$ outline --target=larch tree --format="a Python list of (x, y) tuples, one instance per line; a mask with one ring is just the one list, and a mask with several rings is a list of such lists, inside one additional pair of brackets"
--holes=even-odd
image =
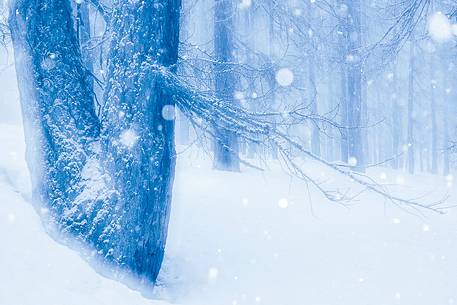
[(341, 36), (340, 40), (342, 57), (341, 59), (342, 86), (341, 113), (342, 119), (341, 123), (346, 130), (342, 132), (342, 161), (349, 162), (357, 170), (364, 171), (365, 165), (363, 152), (362, 129), (362, 60), (360, 51), (362, 46), (361, 17), (361, 3), (359, 0), (353, 1), (344, 0), (340, 1), (338, 9), (339, 15), (339, 25)]
[[(233, 31), (234, 7), (232, 0), (215, 0), (214, 5), (214, 44), (215, 62), (214, 66), (215, 90), (216, 95), (219, 99), (235, 103), (234, 97), (236, 84), (235, 75), (233, 71), (234, 67), (234, 42)], [(236, 132), (221, 128), (216, 127), (214, 133), (214, 168), (222, 170), (236, 171), (240, 171), (239, 148), (239, 140)]]
[(110, 16), (111, 44), (109, 52), (107, 77), (101, 115), (96, 115), (93, 91), (91, 87), (92, 75), (85, 65), (74, 23), (70, 0), (18, 0), (11, 3), (10, 26), (15, 53), (17, 73), (24, 119), (28, 162), (32, 179), (34, 201), (49, 210), (53, 224), (61, 231), (68, 233), (97, 250), (98, 256), (151, 282), (155, 281), (163, 258), (170, 207), (175, 158), (173, 136), (175, 123), (168, 118), (174, 109), (172, 97), (157, 74), (158, 67), (173, 68), (177, 61), (179, 33), (180, 0), (130, 1), (114, 0)]
[(415, 165), (414, 126), (414, 116), (415, 88), (414, 84), (415, 62), (415, 57), (414, 59), (415, 51), (415, 46), (414, 37), (411, 37), (409, 43), (409, 66), (408, 87), (408, 91), (407, 122), (407, 136), (408, 158), (408, 170), (410, 174), (414, 174), (415, 169)]

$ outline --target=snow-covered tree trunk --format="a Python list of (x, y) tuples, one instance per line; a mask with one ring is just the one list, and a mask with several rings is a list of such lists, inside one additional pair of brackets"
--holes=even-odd
[(175, 161), (174, 140), (174, 96), (165, 87), (159, 72), (164, 67), (173, 70), (177, 60), (181, 0), (158, 0), (146, 2), (114, 1), (111, 19), (112, 40), (109, 55), (108, 81), (104, 97), (101, 121), (95, 114), (92, 88), (90, 84), (90, 74), (84, 66), (69, 0), (18, 0), (12, 3), (10, 24), (15, 52), (28, 151), (28, 163), (31, 169), (34, 199), (51, 210), (51, 218), (59, 229), (73, 235), (96, 250), (100, 257), (116, 266), (151, 282), (155, 282), (163, 257), (169, 216)]
[[(234, 10), (232, 0), (215, 0), (214, 11), (214, 47), (216, 62), (214, 66), (215, 78), (215, 90), (217, 98), (235, 103), (234, 96), (236, 80), (233, 70), (233, 54), (234, 50), (233, 31), (233, 22)], [(221, 170), (240, 171), (239, 148), (239, 140), (236, 134), (226, 129), (215, 126), (214, 153), (214, 167)]]
[[(93, 74), (93, 64), (92, 51), (90, 48), (91, 32), (91, 28), (89, 8), (87, 2), (77, 2), (76, 5), (76, 29), (80, 44), (83, 63), (87, 71)], [(94, 83), (92, 76), (89, 80), (92, 87)]]
[(101, 139), (105, 167), (111, 175), (114, 191), (110, 204), (116, 207), (111, 213), (116, 215), (110, 225), (111, 233), (107, 236), (112, 258), (118, 265), (126, 265), (136, 273), (142, 275), (151, 280), (156, 278), (163, 258), (171, 200), (171, 193), (174, 175), (175, 159), (174, 138), (174, 120), (175, 110), (172, 92), (168, 92), (156, 71), (162, 67), (173, 68), (177, 61), (179, 37), (180, 0), (163, 0), (134, 2), (115, 0), (112, 18), (112, 28), (113, 34), (109, 56), (108, 73), (108, 81), (102, 113), (103, 125)]
[(34, 199), (46, 205), (57, 215), (63, 217), (71, 210), (74, 200), (83, 192), (80, 187), (81, 173), (87, 160), (91, 155), (91, 144), (98, 138), (100, 127), (95, 113), (90, 81), (90, 76), (84, 68), (81, 59), (80, 49), (71, 15), (72, 11), (69, 1), (43, 0), (19, 0), (11, 2), (10, 26), (14, 49), (27, 145), (27, 159), (31, 174)]

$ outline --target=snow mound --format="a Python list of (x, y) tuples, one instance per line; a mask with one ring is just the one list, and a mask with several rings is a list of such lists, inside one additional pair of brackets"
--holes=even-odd
[[(416, 305), (451, 304), (457, 300), (454, 281), (457, 268), (457, 235), (455, 229), (457, 214), (453, 209), (445, 216), (407, 212), (372, 194), (364, 194), (348, 207), (327, 202), (314, 190), (308, 190), (305, 184), (285, 174), (277, 163), (271, 161), (265, 173), (244, 169), (242, 174), (212, 171), (210, 162), (202, 157), (202, 151), (191, 149), (179, 156), (166, 257), (153, 297), (158, 300), (145, 299), (140, 293), (100, 275), (76, 252), (56, 242), (46, 234), (35, 211), (24, 198), (28, 193), (22, 131), (20, 127), (0, 124), (0, 142), (4, 144), (0, 156), (0, 305), (133, 305), (137, 304), (230, 305), (265, 305), (399, 304)], [(427, 193), (434, 190), (427, 198), (435, 197), (449, 190), (452, 199), (456, 195), (448, 177), (421, 175), (412, 176), (387, 169), (372, 169), (369, 176), (387, 184), (397, 184), (394, 190), (406, 195)], [(340, 188), (353, 187), (346, 178), (338, 177), (310, 161), (306, 169), (323, 180)]]

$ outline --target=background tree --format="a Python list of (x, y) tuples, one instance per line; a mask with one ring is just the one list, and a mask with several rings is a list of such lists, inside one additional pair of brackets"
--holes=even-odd
[[(234, 67), (234, 56), (233, 26), (234, 10), (232, 0), (215, 0), (214, 7), (214, 49), (216, 61), (214, 65), (215, 81), (215, 89), (216, 95), (219, 99), (230, 101), (235, 104), (235, 98), (234, 100), (236, 81), (233, 71)], [(239, 141), (235, 131), (229, 131), (226, 129), (215, 128), (214, 157), (214, 168), (223, 170), (240, 171), (239, 152)]]

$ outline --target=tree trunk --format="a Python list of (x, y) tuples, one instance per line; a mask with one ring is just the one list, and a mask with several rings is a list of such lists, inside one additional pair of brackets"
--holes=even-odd
[(415, 57), (414, 50), (414, 38), (411, 38), (410, 41), (409, 59), (410, 63), (409, 71), (408, 94), (408, 123), (407, 138), (408, 144), (407, 142), (408, 148), (408, 169), (410, 174), (414, 174), (415, 168), (415, 158), (414, 153), (415, 149), (414, 144), (414, 133), (413, 135), (414, 129), (414, 80), (415, 62), (414, 55)]
[[(343, 67), (345, 71), (343, 74), (344, 97), (342, 103), (343, 113), (343, 123), (348, 123), (344, 126), (348, 127), (342, 141), (343, 161), (347, 158), (357, 161), (353, 168), (358, 171), (365, 171), (365, 162), (363, 152), (362, 125), (362, 69), (361, 60), (359, 52), (361, 47), (361, 4), (359, 0), (352, 1), (344, 0), (342, 4), (347, 8), (347, 15), (342, 18), (340, 26), (343, 34), (343, 41), (344, 47), (342, 51), (344, 55), (343, 62)], [(347, 148), (347, 155), (345, 151)]]
[(342, 128), (340, 131), (341, 140), (340, 143), (341, 157), (341, 161), (347, 163), (349, 158), (348, 143), (348, 104), (347, 81), (347, 75), (346, 70), (343, 63), (341, 63), (340, 71), (341, 91), (341, 98), (339, 104), (339, 109), (341, 121), (340, 122)]
[(89, 76), (82, 63), (80, 50), (71, 15), (72, 10), (69, 1), (45, 0), (18, 0), (12, 2), (9, 22), (15, 54), (16, 67), (22, 108), (27, 150), (27, 160), (31, 175), (34, 201), (45, 205), (60, 218), (65, 216), (72, 209), (74, 201), (83, 191), (80, 185), (82, 171), (88, 158), (91, 154), (91, 145), (98, 137), (100, 128), (95, 112)]
[(163, 257), (167, 231), (175, 164), (174, 133), (174, 103), (172, 94), (167, 90), (155, 71), (158, 67), (170, 67), (175, 65), (177, 61), (179, 40), (179, 20), (181, 0), (166, 0), (131, 2), (116, 0), (112, 20), (113, 36), (110, 49), (108, 71), (108, 82), (105, 94), (105, 106), (102, 110), (103, 127), (102, 132), (102, 150), (104, 154), (106, 168), (111, 173), (112, 181), (115, 192), (110, 201), (117, 206), (112, 213), (117, 215), (109, 225), (110, 234), (108, 241), (112, 250), (108, 255), (118, 264), (127, 266), (136, 273), (154, 281), (159, 271)]
[(393, 81), (392, 85), (394, 90), (393, 91), (391, 111), (392, 115), (392, 165), (393, 169), (397, 169), (400, 167), (399, 162), (400, 149), (401, 137), (401, 128), (402, 124), (401, 115), (401, 107), (398, 102), (398, 85), (397, 64), (395, 61), (394, 65), (395, 69), (394, 70)]
[(432, 159), (431, 166), (431, 171), (434, 175), (438, 173), (438, 132), (437, 119), (436, 98), (435, 94), (436, 86), (435, 73), (434, 69), (436, 68), (434, 63), (433, 54), (430, 63), (430, 74), (431, 82), (430, 86), (431, 94), (430, 110), (431, 118), (431, 126), (432, 130), (431, 141), (431, 155)]
[[(236, 82), (232, 64), (233, 60), (234, 43), (233, 38), (233, 16), (234, 14), (232, 0), (215, 0), (214, 15), (214, 45), (216, 61), (214, 66), (215, 76), (215, 89), (217, 98), (223, 100), (235, 103), (234, 96)], [(221, 170), (236, 171), (240, 171), (239, 148), (239, 141), (238, 137), (234, 132), (226, 130), (220, 126), (215, 126), (214, 155), (214, 168)]]
[(163, 257), (169, 216), (175, 161), (174, 142), (173, 99), (171, 93), (166, 90), (157, 72), (157, 68), (174, 66), (177, 60), (179, 29), (180, 0), (160, 0), (149, 2), (136, 2), (114, 1), (111, 19), (113, 36), (109, 56), (108, 82), (105, 93), (101, 124), (95, 113), (88, 72), (84, 66), (68, 0), (19, 0), (12, 3), (10, 24), (15, 52), (28, 151), (28, 163), (31, 169), (34, 199), (50, 209), (52, 218), (59, 229), (72, 234), (95, 249), (101, 258), (124, 270), (138, 275), (147, 282), (155, 282)]
[(449, 104), (446, 100), (444, 107), (444, 111), (443, 118), (444, 122), (443, 126), (444, 130), (443, 135), (443, 175), (447, 176), (448, 175), (450, 174), (450, 150), (449, 146), (450, 142), (449, 135), (449, 109), (448, 104)]

